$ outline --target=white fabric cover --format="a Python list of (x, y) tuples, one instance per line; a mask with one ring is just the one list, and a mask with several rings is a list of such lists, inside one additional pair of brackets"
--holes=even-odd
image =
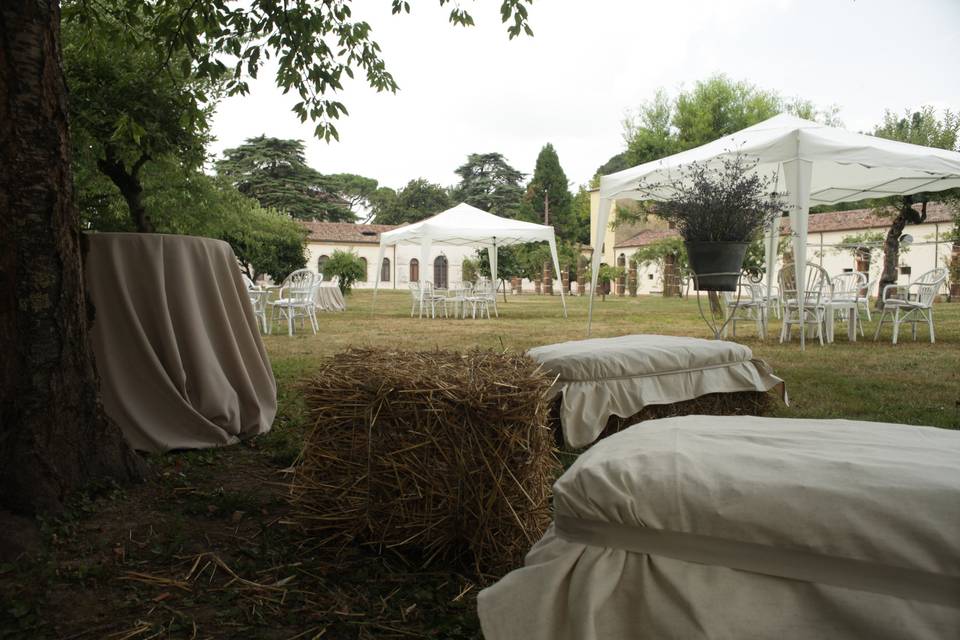
[(85, 283), (96, 312), (91, 334), (105, 412), (118, 423), (131, 447), (150, 452), (229, 445), (269, 430), (276, 413), (276, 384), (247, 290), (231, 247), (221, 240), (173, 235), (129, 233), (87, 233), (89, 248), (85, 261)]
[[(664, 200), (672, 196), (670, 189), (651, 189), (652, 185), (663, 184), (680, 177), (678, 171), (694, 162), (714, 167), (738, 153), (758, 163), (756, 171), (764, 175), (775, 175), (777, 189), (787, 192), (798, 284), (802, 289), (806, 256), (807, 220), (810, 206), (960, 188), (960, 153), (889, 140), (827, 126), (786, 114), (781, 114), (757, 124), (699, 147), (601, 177), (598, 219), (595, 231), (590, 308), (590, 318), (603, 241), (612, 204), (615, 199)], [(767, 282), (774, 282), (775, 253), (767, 250)]]
[(324, 282), (319, 285), (316, 292), (317, 296), (316, 303), (319, 309), (325, 311), (346, 311), (346, 306), (345, 301), (339, 286), (330, 282)]
[(549, 373), (558, 377), (551, 390), (551, 397), (561, 392), (561, 421), (565, 443), (573, 447), (584, 447), (594, 442), (603, 430), (610, 416), (630, 417), (649, 405), (663, 405), (693, 399), (705, 394), (750, 391), (764, 392), (783, 383), (762, 361), (754, 360), (751, 348), (733, 342), (674, 336), (643, 334), (565, 342), (529, 349), (528, 355), (541, 364)]
[[(863, 573), (890, 566), (934, 573), (949, 584), (938, 596), (940, 604), (800, 579), (792, 579), (668, 557), (674, 552), (653, 554), (622, 550), (615, 545), (570, 542), (555, 522), (528, 554), (524, 565), (479, 594), (478, 607), (485, 640), (580, 640), (634, 638), (808, 640), (812, 638), (956, 638), (960, 619), (960, 433), (936, 428), (838, 420), (799, 420), (747, 417), (688, 416), (643, 422), (599, 442), (580, 457), (554, 485), (555, 519), (624, 524), (629, 532), (659, 530), (701, 535), (712, 541), (744, 541), (774, 555), (812, 554), (858, 560)], [(783, 569), (803, 572), (786, 559)], [(855, 570), (840, 578), (860, 579)]]

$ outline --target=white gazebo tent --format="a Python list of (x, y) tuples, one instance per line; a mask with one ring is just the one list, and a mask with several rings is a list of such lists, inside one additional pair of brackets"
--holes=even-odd
[[(548, 241), (554, 266), (559, 277), (560, 269), (554, 230), (551, 226), (543, 225), (496, 216), (464, 203), (421, 221), (380, 234), (380, 245), (377, 265), (382, 263), (387, 247), (403, 244), (420, 246), (421, 265), (427, 265), (432, 245), (439, 244), (485, 248), (488, 252), (492, 281), (497, 283), (497, 251), (499, 247), (531, 242)], [(568, 314), (562, 287), (560, 291), (564, 317)], [(420, 268), (420, 284), (424, 284), (426, 268)], [(375, 296), (378, 286), (378, 281), (375, 285)]]
[[(898, 142), (826, 126), (784, 113), (699, 147), (602, 177), (600, 183), (600, 201), (594, 246), (588, 335), (592, 321), (593, 294), (596, 286), (602, 243), (612, 204), (616, 199), (665, 200), (672, 196), (668, 189), (649, 188), (679, 177), (678, 171), (692, 163), (717, 165), (738, 153), (757, 163), (755, 170), (762, 174), (775, 176), (777, 190), (787, 193), (798, 287), (803, 288), (809, 206), (942, 190), (960, 187), (960, 153)], [(766, 253), (768, 293), (774, 277), (779, 225), (773, 224), (766, 237)]]

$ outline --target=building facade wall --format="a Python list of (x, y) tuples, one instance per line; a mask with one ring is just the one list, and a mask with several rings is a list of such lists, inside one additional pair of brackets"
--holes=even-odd
[[(373, 289), (377, 279), (381, 278), (381, 265), (377, 264), (379, 245), (371, 243), (343, 243), (310, 241), (307, 246), (307, 267), (317, 273), (321, 255), (331, 257), (336, 250), (351, 252), (366, 260), (367, 264), (367, 276), (365, 280), (356, 282), (353, 287), (360, 289)], [(415, 245), (388, 247), (384, 257), (389, 260), (389, 279), (379, 281), (379, 289), (397, 289), (406, 290), (410, 281), (410, 265), (413, 258), (420, 262), (420, 247)], [(432, 282), (434, 278), (434, 262), (439, 255), (447, 257), (447, 274), (448, 284), (462, 281), (462, 263), (465, 258), (476, 259), (476, 250), (471, 247), (432, 245), (429, 262), (424, 272), (424, 265), (419, 265), (424, 279)]]

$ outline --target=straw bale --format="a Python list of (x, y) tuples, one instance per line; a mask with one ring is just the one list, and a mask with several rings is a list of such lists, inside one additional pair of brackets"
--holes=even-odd
[(476, 350), (464, 354), (446, 351), (412, 352), (353, 348), (326, 361), (304, 389), (313, 425), (295, 470), (291, 493), (298, 520), (318, 542), (344, 545), (354, 540), (383, 549), (421, 553), (426, 565), (435, 558), (464, 559), (480, 578), (495, 578), (520, 564), (525, 553), (550, 523), (550, 486), (560, 471), (552, 436), (547, 424), (549, 405), (546, 396), (552, 380), (527, 356)]
[[(745, 415), (762, 416), (769, 412), (774, 403), (774, 398), (771, 392), (744, 391), (725, 393), (710, 393), (691, 399), (669, 404), (649, 405), (634, 415), (624, 418), (614, 415), (610, 416), (598, 439), (611, 435), (640, 422), (647, 420), (688, 415)], [(549, 424), (559, 445), (563, 439), (560, 417), (562, 396), (558, 395), (550, 404)]]

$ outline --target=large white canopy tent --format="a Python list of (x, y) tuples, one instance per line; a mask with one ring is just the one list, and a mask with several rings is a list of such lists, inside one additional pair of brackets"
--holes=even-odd
[[(787, 114), (781, 114), (767, 120), (702, 146), (602, 177), (600, 181), (600, 198), (592, 265), (592, 280), (588, 332), (592, 323), (593, 294), (596, 288), (603, 239), (612, 204), (616, 199), (665, 200), (672, 196), (670, 188), (656, 187), (681, 177), (681, 170), (692, 163), (718, 165), (739, 153), (756, 163), (755, 172), (775, 177), (776, 189), (787, 194), (798, 287), (803, 287), (809, 206), (942, 190), (960, 187), (960, 153), (893, 141), (819, 124)], [(773, 224), (765, 237), (768, 293), (775, 273), (779, 225)]]
[[(488, 251), (492, 280), (497, 283), (497, 252), (499, 247), (531, 242), (548, 241), (554, 266), (559, 278), (560, 269), (554, 230), (551, 226), (543, 225), (496, 216), (465, 203), (461, 203), (452, 208), (421, 221), (381, 234), (377, 265), (382, 263), (387, 247), (403, 244), (420, 246), (421, 265), (428, 264), (431, 247), (435, 244), (462, 246), (474, 246)], [(562, 287), (560, 291), (564, 317), (568, 314)], [(420, 285), (424, 284), (426, 268), (420, 268)], [(375, 296), (378, 286), (378, 281), (375, 285)]]

